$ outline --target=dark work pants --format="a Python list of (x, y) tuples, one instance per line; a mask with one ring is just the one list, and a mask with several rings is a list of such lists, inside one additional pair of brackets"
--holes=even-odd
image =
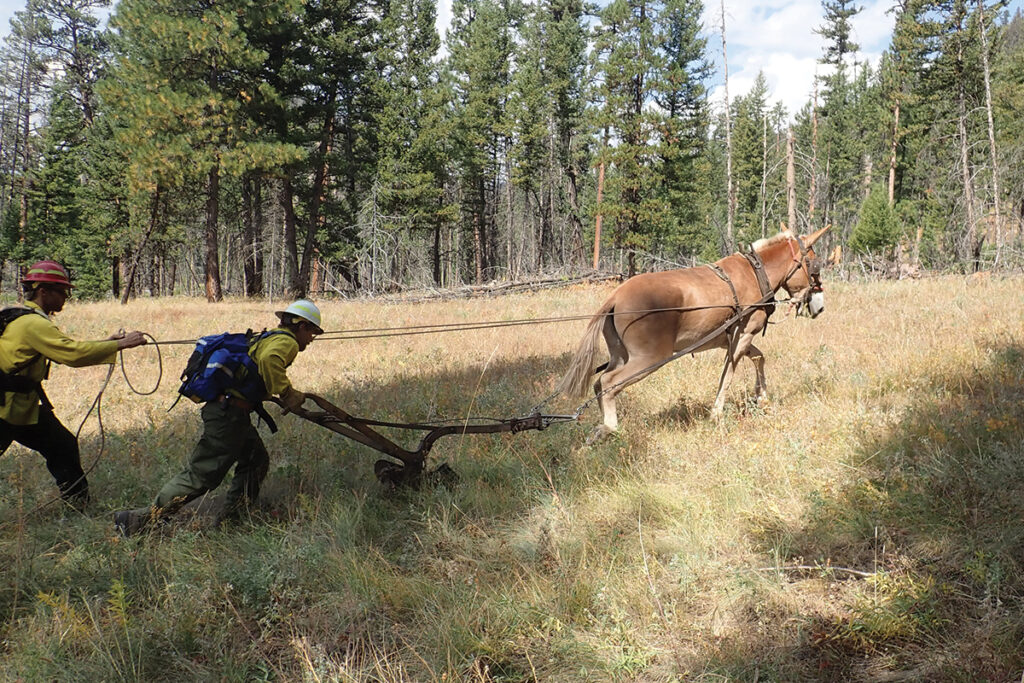
[(230, 516), (241, 512), (241, 507), (253, 503), (257, 499), (261, 484), (269, 470), (269, 455), (256, 429), (252, 424), (249, 412), (220, 401), (211, 401), (202, 406), (203, 433), (192, 453), (188, 464), (182, 471), (166, 483), (157, 495), (152, 505), (159, 516), (169, 516), (190, 501), (218, 487), (231, 467), (235, 467), (234, 476), (225, 498), (223, 515)]
[(13, 441), (38, 452), (45, 458), (47, 468), (55, 480), (63, 499), (80, 503), (88, 498), (88, 484), (81, 466), (79, 447), (76, 437), (56, 418), (51, 408), (40, 407), (38, 423), (30, 425), (14, 425), (0, 419), (0, 454), (6, 451)]

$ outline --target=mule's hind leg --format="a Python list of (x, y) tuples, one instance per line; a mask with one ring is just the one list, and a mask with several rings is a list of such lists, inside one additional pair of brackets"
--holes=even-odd
[(602, 375), (595, 384), (599, 404), (602, 412), (603, 422), (588, 440), (588, 443), (593, 443), (607, 435), (616, 431), (618, 426), (615, 398), (626, 387), (642, 379), (653, 372), (649, 367), (664, 358), (634, 357), (614, 369), (610, 369)]
[(599, 376), (593, 386), (602, 415), (602, 423), (591, 435), (587, 440), (588, 445), (594, 443), (617, 429), (617, 417), (614, 396), (610, 397), (606, 394), (602, 394), (603, 388), (613, 384), (605, 382), (608, 375), (615, 372), (627, 362), (628, 352), (621, 338), (615, 329), (613, 320), (610, 315), (606, 321), (603, 332), (610, 357), (604, 373)]

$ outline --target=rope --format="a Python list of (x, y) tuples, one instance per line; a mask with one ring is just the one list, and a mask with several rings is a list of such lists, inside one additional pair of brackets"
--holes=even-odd
[[(317, 341), (359, 339), (461, 331), (574, 321), (591, 319), (594, 314), (559, 316), (543, 318), (516, 319), (505, 321), (481, 321), (457, 323), (445, 323), (389, 327), (362, 328), (328, 331), (317, 337)], [(735, 308), (731, 305), (720, 304), (684, 307), (673, 307), (615, 311), (605, 315), (643, 315), (662, 312), (688, 312), (721, 308)], [(769, 305), (762, 302), (758, 302), (747, 306), (762, 306)]]
[[(594, 314), (558, 316), (542, 318), (515, 319), (504, 321), (474, 321), (458, 323), (444, 323), (402, 326), (339, 329), (326, 331), (316, 337), (314, 341), (345, 341), (350, 340), (454, 332), (562, 322), (591, 319)], [(615, 311), (606, 315), (628, 315), (649, 314), (663, 312), (688, 312), (721, 308), (736, 308), (732, 305), (720, 304), (700, 306), (641, 309), (626, 311)], [(198, 339), (177, 339), (158, 342), (164, 346), (197, 344)], [(759, 301), (746, 307), (765, 307), (773, 304)]]

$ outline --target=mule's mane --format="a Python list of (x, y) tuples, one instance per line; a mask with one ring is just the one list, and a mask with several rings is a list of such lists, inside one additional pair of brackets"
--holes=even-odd
[(771, 245), (788, 239), (792, 239), (795, 235), (788, 229), (774, 236), (760, 239), (756, 241), (751, 245), (752, 249), (756, 251)]

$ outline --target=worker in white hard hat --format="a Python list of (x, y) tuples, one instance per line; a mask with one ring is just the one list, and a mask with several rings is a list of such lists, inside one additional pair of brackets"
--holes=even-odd
[[(269, 468), (269, 455), (250, 415), (259, 408), (260, 401), (247, 400), (239, 391), (229, 389), (223, 396), (205, 403), (202, 409), (203, 433), (185, 468), (164, 485), (148, 509), (118, 511), (114, 516), (115, 526), (126, 535), (137, 532), (152, 522), (165, 520), (190, 501), (217, 487), (233, 465), (235, 472), (218, 521), (235, 518), (257, 499), (260, 488)], [(277, 395), (286, 410), (294, 410), (303, 405), (306, 395), (292, 386), (286, 372), (300, 351), (304, 351), (315, 336), (323, 333), (320, 309), (311, 301), (301, 298), (277, 313), (279, 326), (263, 333), (249, 346), (249, 355), (254, 362), (265, 388), (264, 398)], [(239, 387), (245, 382), (245, 377), (240, 377)]]

